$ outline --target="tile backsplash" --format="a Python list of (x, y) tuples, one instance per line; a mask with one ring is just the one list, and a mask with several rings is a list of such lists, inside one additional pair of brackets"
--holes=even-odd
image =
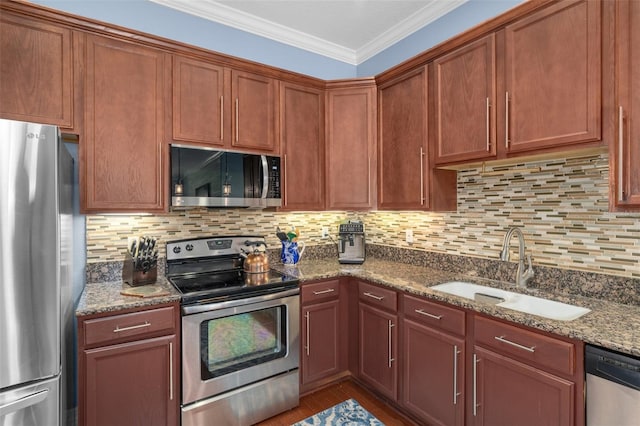
[[(124, 216), (98, 215), (87, 217), (87, 261), (91, 263), (123, 260), (128, 236), (153, 235), (159, 238), (159, 243), (188, 237), (245, 233), (264, 234), (271, 249), (280, 246), (275, 234), (276, 225), (286, 230), (291, 226), (298, 227), (306, 244), (313, 245), (329, 244), (330, 240), (321, 238), (322, 227), (327, 226), (335, 240), (339, 222), (348, 218), (361, 218), (365, 223), (368, 243), (497, 260), (506, 229), (511, 226), (522, 227), (526, 240), (527, 252), (533, 255), (533, 264), (636, 278), (640, 278), (640, 213), (608, 213), (608, 180), (609, 166), (607, 154), (593, 154), (575, 158), (549, 160), (510, 165), (503, 175), (484, 175), (481, 167), (458, 171), (458, 212), (443, 213), (421, 212), (319, 212), (286, 213), (249, 210), (186, 210), (151, 216), (139, 215)], [(414, 241), (411, 245), (405, 242), (405, 230), (412, 230)], [(515, 237), (511, 245), (513, 253), (518, 250)]]

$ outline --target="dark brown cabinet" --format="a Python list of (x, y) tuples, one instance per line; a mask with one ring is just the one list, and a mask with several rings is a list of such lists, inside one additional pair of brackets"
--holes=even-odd
[(70, 130), (74, 127), (74, 92), (73, 63), (74, 31), (63, 27), (50, 24), (28, 17), (15, 15), (9, 12), (1, 11), (0, 16), (0, 52), (2, 59), (0, 63), (0, 117), (10, 119), (57, 125)]
[(343, 333), (348, 331), (345, 325), (341, 303), (339, 280), (330, 280), (302, 285), (301, 294), (302, 311), (301, 322), (302, 337), (301, 366), (301, 392), (305, 393), (317, 387), (341, 377), (346, 370), (345, 361), (345, 348), (343, 342)]
[(276, 129), (278, 113), (278, 81), (262, 75), (242, 71), (232, 70), (231, 75), (231, 96), (233, 103), (231, 120), (232, 124), (232, 130), (231, 147), (235, 149), (272, 153), (279, 153), (277, 141)]
[(180, 379), (179, 372), (179, 326), (178, 305), (173, 305), (135, 312), (80, 318), (78, 324), (79, 348), (79, 406), (78, 421), (79, 425), (101, 426), (126, 424), (175, 426), (179, 424)]
[(375, 155), (376, 127), (376, 97), (375, 82), (372, 78), (364, 80), (334, 83), (329, 83), (327, 96), (326, 155), (326, 183), (327, 187), (326, 206), (328, 210), (345, 209), (369, 210), (375, 206), (375, 183), (376, 159)]
[(228, 90), (229, 84), (225, 82), (225, 69), (218, 65), (177, 55), (173, 55), (173, 80), (173, 109), (173, 139), (177, 141), (196, 142), (220, 147), (231, 144), (231, 102)]
[(611, 197), (615, 200), (614, 207), (625, 209), (631, 208), (636, 209), (640, 208), (640, 114), (638, 110), (640, 106), (640, 50), (640, 3), (630, 0), (616, 1), (617, 13), (617, 27), (616, 42), (618, 55), (616, 57), (618, 62), (616, 68), (618, 105), (617, 112), (617, 132), (616, 143), (611, 145), (610, 158), (612, 167), (613, 193)]
[(282, 179), (283, 191), (282, 210), (323, 210), (325, 198), (324, 173), (325, 168), (324, 155), (324, 90), (283, 82), (280, 86), (280, 126), (283, 174)]
[(584, 423), (583, 390), (583, 345), (558, 339), (480, 316), (474, 318), (474, 350), (471, 362), (472, 388), (467, 416), (469, 424), (486, 425), (540, 425), (544, 424), (563, 425), (579, 425)]
[(402, 346), (402, 383), (401, 404), (415, 416), (430, 425), (464, 425), (465, 389), (465, 312), (411, 296), (403, 295)]
[(162, 51), (136, 44), (97, 35), (87, 35), (85, 45), (85, 131), (79, 147), (80, 159), (80, 178), (82, 210), (87, 213), (98, 212), (157, 212), (166, 210), (166, 160), (165, 124), (170, 78), (170, 56)]
[(358, 335), (359, 363), (359, 370), (358, 375), (360, 379), (366, 382), (381, 394), (393, 400), (398, 398), (398, 336), (399, 332), (397, 310), (397, 296), (395, 291), (386, 289), (363, 282), (358, 282), (359, 302), (358, 306), (359, 314), (359, 331)]
[(602, 3), (598, 1), (581, 0), (559, 2), (505, 27), (504, 34), (503, 67), (498, 93), (499, 111), (498, 139), (503, 144), (505, 152), (512, 153), (566, 147), (601, 140), (602, 104), (602, 71), (601, 44), (602, 30), (601, 15)]
[(496, 70), (495, 35), (491, 34), (435, 60), (433, 66), (434, 71), (435, 135), (435, 163), (440, 164), (449, 162), (464, 161), (487, 158), (496, 155), (495, 119), (496, 115)]

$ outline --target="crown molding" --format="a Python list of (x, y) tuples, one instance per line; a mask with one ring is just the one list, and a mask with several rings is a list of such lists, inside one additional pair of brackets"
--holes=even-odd
[(437, 19), (468, 1), (469, 0), (452, 0), (448, 1), (430, 0), (422, 9), (357, 50), (350, 49), (317, 37), (308, 34), (238, 10), (212, 0), (200, 0), (195, 2), (187, 0), (148, 0), (154, 3), (266, 38), (327, 57), (356, 66)]

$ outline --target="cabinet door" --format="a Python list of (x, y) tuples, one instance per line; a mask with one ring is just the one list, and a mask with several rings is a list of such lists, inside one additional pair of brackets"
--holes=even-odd
[(280, 92), (281, 116), (281, 147), (283, 154), (283, 209), (292, 210), (322, 210), (324, 206), (324, 92), (320, 90), (282, 82)]
[(576, 396), (574, 383), (551, 374), (476, 346), (473, 360), (475, 364), (473, 367), (475, 388), (473, 394), (469, 416), (476, 425), (506, 426), (513, 425), (530, 426), (549, 425), (575, 425), (573, 405)]
[(276, 134), (277, 100), (276, 92), (277, 82), (270, 78), (255, 74), (233, 70), (232, 75), (233, 125), (232, 145), (235, 149), (257, 151), (271, 153), (277, 153)]
[(179, 391), (177, 342), (176, 335), (168, 336), (94, 349), (85, 351), (86, 364), (86, 411), (80, 421), (81, 425), (101, 426), (126, 425), (172, 426), (178, 424)]
[(173, 140), (196, 142), (218, 146), (222, 146), (231, 139), (230, 122), (230, 95), (225, 95), (225, 68), (213, 64), (175, 55), (173, 61)]
[(72, 30), (23, 17), (19, 17), (4, 11), (0, 15), (0, 52), (2, 59), (0, 63), (0, 117), (11, 119), (50, 124), (71, 128), (73, 123), (72, 40)]
[(617, 38), (616, 42), (618, 51), (617, 57), (617, 89), (619, 102), (618, 111), (618, 139), (612, 150), (610, 159), (615, 173), (615, 196), (617, 207), (640, 207), (640, 51), (640, 3), (633, 0), (617, 1)]
[(375, 89), (372, 85), (363, 87), (330, 89), (327, 96), (327, 155), (326, 159), (327, 197), (327, 209), (371, 209), (375, 203), (374, 184), (375, 166), (375, 124), (376, 120)]
[(339, 318), (340, 306), (339, 299), (303, 307), (303, 345), (302, 368), (302, 381), (303, 385), (331, 376), (340, 372), (340, 365)]
[(86, 131), (79, 146), (82, 199), (83, 211), (90, 212), (163, 211), (165, 206), (166, 192), (164, 159), (167, 154), (164, 139), (164, 120), (166, 96), (168, 92), (170, 63), (168, 55), (160, 51), (142, 46), (99, 36), (86, 36), (85, 119)]
[(359, 306), (359, 376), (382, 394), (394, 400), (397, 400), (397, 335), (398, 331), (397, 324), (397, 316), (373, 307), (361, 302)]
[(457, 50), (434, 61), (435, 107), (435, 148), (435, 164), (451, 162), (489, 158), (496, 155), (495, 132), (495, 84), (496, 80), (495, 67), (495, 35), (490, 35)]
[(560, 2), (515, 23), (505, 28), (505, 91), (501, 91), (505, 109), (504, 142), (507, 152), (514, 152), (566, 146), (584, 142), (598, 141), (601, 137), (601, 2), (583, 0)]
[(427, 75), (426, 68), (422, 68), (418, 71), (381, 86), (378, 93), (379, 115), (379, 127), (378, 160), (379, 164), (378, 207), (382, 209), (426, 209), (429, 202), (427, 195), (428, 184), (427, 139)]
[(464, 340), (449, 335), (409, 320), (404, 320), (402, 324), (403, 370), (402, 376), (403, 382), (402, 405), (430, 425), (462, 425), (464, 421)]

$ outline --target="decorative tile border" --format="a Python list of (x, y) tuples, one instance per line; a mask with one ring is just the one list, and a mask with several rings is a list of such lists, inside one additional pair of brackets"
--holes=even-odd
[[(480, 167), (458, 171), (458, 211), (449, 213), (417, 212), (319, 212), (286, 213), (250, 210), (186, 210), (151, 216), (87, 216), (87, 260), (89, 264), (122, 260), (129, 236), (152, 235), (158, 237), (162, 258), (165, 241), (199, 236), (250, 233), (266, 236), (269, 248), (277, 251), (280, 245), (275, 235), (276, 225), (286, 230), (290, 226), (299, 227), (307, 247), (326, 245), (328, 240), (320, 238), (322, 226), (328, 226), (335, 240), (338, 225), (343, 219), (356, 217), (365, 221), (367, 242), (377, 245), (492, 260), (498, 259), (503, 237), (510, 226), (522, 226), (526, 241), (527, 253), (532, 254), (534, 265), (640, 279), (640, 213), (608, 213), (608, 179), (609, 167), (607, 154), (595, 154), (577, 158), (549, 160), (512, 165), (503, 176), (483, 176)], [(405, 229), (413, 230), (414, 243), (410, 245), (404, 242)], [(540, 167), (540, 172), (517, 172), (520, 168)], [(512, 241), (512, 259), (517, 259), (517, 243)]]

